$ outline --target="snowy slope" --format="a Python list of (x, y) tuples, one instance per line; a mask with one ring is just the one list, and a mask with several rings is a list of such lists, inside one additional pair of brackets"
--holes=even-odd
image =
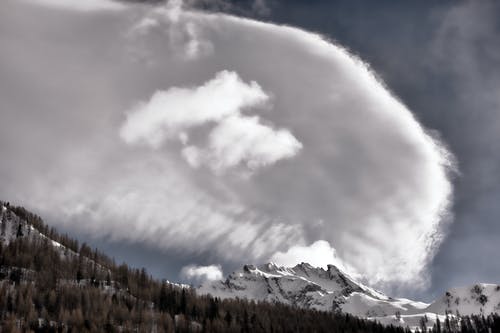
[(422, 311), (428, 304), (413, 301), (405, 299), (395, 299), (360, 284), (331, 264), (328, 269), (316, 268), (306, 263), (300, 264), (292, 268), (280, 267), (270, 263), (257, 267), (250, 265), (245, 265), (242, 269), (231, 274), (225, 281), (207, 282), (198, 289), (199, 293), (212, 295), (223, 298), (230, 298), (235, 297), (284, 303), (301, 307), (329, 311), (339, 310), (364, 317), (375, 317), (392, 315), (397, 312), (406, 313), (414, 313)]
[(440, 314), (449, 313), (456, 314), (457, 312), (462, 315), (500, 313), (500, 285), (494, 284), (475, 284), (477, 285), (450, 289), (441, 297), (429, 305), (426, 311)]

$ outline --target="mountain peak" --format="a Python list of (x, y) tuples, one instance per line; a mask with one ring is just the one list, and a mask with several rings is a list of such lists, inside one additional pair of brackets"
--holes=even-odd
[(315, 267), (308, 263), (303, 262), (292, 267), (279, 266), (275, 263), (270, 262), (259, 266), (249, 264), (245, 265), (239, 270), (232, 273), (223, 281), (211, 281), (204, 284), (198, 289), (198, 293), (207, 294), (222, 298), (246, 298), (260, 301), (279, 302), (305, 308), (309, 308), (328, 311), (339, 310), (362, 316), (379, 316), (392, 315), (396, 312), (403, 312), (422, 308), (421, 303), (400, 299), (393, 299), (382, 294), (357, 282), (334, 265), (330, 265), (326, 268)]

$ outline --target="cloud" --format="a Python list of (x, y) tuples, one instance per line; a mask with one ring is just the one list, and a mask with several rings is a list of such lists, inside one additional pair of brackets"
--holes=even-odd
[(279, 160), (294, 157), (303, 146), (288, 130), (275, 130), (268, 126), (261, 124), (258, 117), (251, 117), (233, 116), (223, 120), (210, 132), (208, 147), (202, 148), (201, 149), (194, 146), (189, 146), (184, 149), (183, 153), (190, 165), (194, 167), (198, 167), (202, 164), (207, 164), (215, 171), (223, 171), (243, 164), (250, 170), (255, 170), (261, 167), (273, 164)]
[(187, 265), (182, 268), (181, 273), (181, 277), (194, 282), (198, 283), (202, 283), (206, 281), (220, 280), (224, 278), (223, 277), (222, 267), (219, 265), (200, 266), (194, 265)]
[(126, 121), (121, 128), (120, 135), (128, 143), (146, 143), (156, 149), (168, 139), (172, 139), (189, 129), (209, 123), (216, 123), (229, 116), (239, 114), (243, 108), (258, 107), (268, 102), (269, 98), (258, 84), (254, 80), (249, 84), (244, 83), (235, 72), (221, 71), (214, 78), (199, 86), (191, 88), (182, 88), (174, 87), (164, 91), (157, 91), (148, 102), (139, 104), (135, 109), (128, 113)]
[(117, 1), (109, 0), (79, 0), (75, 1), (61, 0), (22, 0), (28, 2), (39, 5), (51, 7), (57, 9), (71, 10), (73, 11), (88, 12), (106, 10), (122, 10), (126, 8), (126, 6)]
[(330, 243), (324, 240), (318, 240), (308, 246), (295, 245), (291, 247), (285, 252), (279, 251), (272, 255), (269, 261), (285, 267), (293, 267), (298, 264), (305, 262), (317, 267), (321, 267), (326, 269), (328, 265), (334, 265), (346, 273), (353, 275), (358, 275), (353, 269), (341, 261), (338, 257), (335, 249), (330, 244)]
[(141, 104), (128, 114), (120, 132), (122, 139), (128, 143), (146, 143), (156, 149), (168, 139), (179, 139), (184, 146), (187, 142), (189, 130), (207, 124), (217, 124), (208, 133), (208, 146), (202, 148), (192, 145), (182, 148), (182, 154), (189, 164), (195, 168), (206, 165), (216, 172), (222, 172), (228, 169), (243, 165), (251, 171), (273, 164), (279, 160), (294, 157), (303, 146), (287, 129), (274, 130), (271, 126), (262, 124), (257, 116), (242, 116), (242, 110), (267, 105), (270, 98), (254, 80), (248, 85), (235, 72), (221, 71), (203, 85), (191, 88), (181, 88), (175, 87), (155, 93), (149, 102)]
[[(293, 246), (307, 247), (321, 239), (335, 248), (337, 257), (378, 286), (408, 285), (415, 288), (425, 284), (426, 268), (444, 236), (442, 229), (453, 192), (448, 176), (450, 164), (448, 151), (422, 127), (410, 110), (379, 81), (366, 64), (339, 46), (307, 31), (220, 14), (211, 14), (174, 7), (131, 6), (126, 14), (81, 16), (76, 26), (71, 14), (47, 13), (41, 18), (36, 7), (23, 11), (17, 1), (6, 1), (0, 15), (0, 39), (5, 42), (0, 67), (0, 78), (0, 147), (2, 152), (0, 196), (12, 202), (20, 202), (64, 229), (121, 242), (140, 243), (162, 252), (176, 253), (184, 265), (195, 261), (194, 257), (232, 267), (251, 261), (258, 263), (290, 250), (298, 258), (310, 252)], [(182, 32), (189, 25), (196, 27), (197, 39), (212, 44), (212, 51), (191, 58), (184, 50), (192, 38)], [(154, 19), (138, 34), (129, 34), (144, 18)], [(216, 172), (255, 168), (260, 169), (247, 178), (236, 172)], [(23, 20), (2, 13), (22, 12)]]
[(131, 40), (135, 41), (137, 45), (132, 48), (132, 52), (138, 54), (142, 57), (146, 57), (150, 53), (155, 53), (156, 50), (149, 48), (142, 48), (140, 36), (149, 35), (149, 39), (155, 38), (159, 46), (163, 47), (168, 46), (170, 56), (174, 56), (180, 59), (193, 61), (199, 58), (211, 55), (214, 51), (214, 47), (210, 40), (206, 38), (202, 28), (196, 21), (180, 19), (184, 16), (184, 2), (180, 0), (172, 0), (165, 3), (164, 7), (157, 7), (148, 13), (128, 30), (128, 35)]

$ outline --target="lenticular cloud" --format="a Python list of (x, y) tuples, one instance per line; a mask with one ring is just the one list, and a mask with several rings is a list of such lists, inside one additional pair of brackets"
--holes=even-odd
[[(0, 91), (0, 108), (6, 113), (0, 126), (0, 142), (9, 142), (9, 158), (1, 162), (2, 195), (25, 203), (45, 216), (65, 216), (66, 227), (121, 241), (141, 242), (165, 251), (181, 250), (188, 264), (192, 254), (204, 253), (214, 262), (233, 267), (244, 262), (260, 262), (272, 258), (295, 263), (321, 252), (317, 266), (334, 259), (345, 263), (372, 283), (420, 286), (425, 280), (425, 268), (443, 237), (440, 231), (453, 190), (447, 176), (450, 154), (426, 132), (405, 105), (377, 80), (368, 67), (341, 47), (303, 30), (229, 16), (190, 11), (172, 3), (165, 7), (130, 5), (123, 11), (73, 13), (69, 11), (64, 15), (80, 15), (70, 37), (56, 32), (66, 31), (73, 20), (60, 20), (60, 13), (44, 8), (44, 18), (52, 24), (25, 26), (11, 17), (0, 18), (3, 25), (10, 24), (13, 29), (0, 29), (0, 37), (8, 50), (20, 50), (20, 54), (8, 53), (0, 60), (0, 67), (16, 69), (20, 80), (37, 87), (16, 100)], [(45, 53), (31, 50), (32, 43), (23, 43), (10, 34), (17, 29), (47, 43)], [(2, 5), (36, 18), (38, 8), (8, 0)], [(15, 133), (14, 124), (37, 138), (25, 141)], [(30, 122), (28, 115), (31, 109), (45, 116), (38, 122)], [(54, 77), (54, 68), (62, 75), (46, 84), (38, 80)], [(23, 154), (30, 149), (43, 156), (32, 163), (33, 154)]]

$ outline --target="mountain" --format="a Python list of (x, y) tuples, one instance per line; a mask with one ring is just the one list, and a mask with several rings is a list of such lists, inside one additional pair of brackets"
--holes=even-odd
[(413, 329), (421, 327), (424, 322), (427, 327), (433, 327), (439, 317), (440, 322), (445, 322), (447, 314), (455, 319), (457, 313), (466, 315), (500, 313), (500, 285), (479, 284), (474, 286), (454, 289), (446, 292), (444, 296), (429, 304), (402, 298), (393, 298), (360, 283), (333, 265), (329, 265), (326, 269), (314, 267), (306, 263), (302, 263), (291, 268), (278, 266), (272, 263), (259, 266), (246, 265), (240, 270), (234, 272), (222, 281), (208, 281), (197, 289), (200, 294), (208, 294), (225, 299), (230, 298), (248, 299), (258, 301), (278, 302), (302, 308), (330, 311), (339, 311), (378, 321), (386, 325), (409, 327)]
[(360, 316), (368, 317), (392, 315), (396, 312), (420, 311), (429, 305), (428, 304), (402, 299), (395, 299), (387, 296), (356, 281), (333, 265), (329, 265), (326, 270), (314, 267), (306, 263), (302, 263), (292, 268), (280, 267), (272, 263), (269, 263), (258, 267), (251, 265), (245, 265), (241, 270), (231, 273), (225, 281), (209, 282), (199, 288), (200, 293), (210, 294), (222, 298), (235, 297), (286, 303), (295, 306), (326, 311), (334, 311), (338, 310)]

